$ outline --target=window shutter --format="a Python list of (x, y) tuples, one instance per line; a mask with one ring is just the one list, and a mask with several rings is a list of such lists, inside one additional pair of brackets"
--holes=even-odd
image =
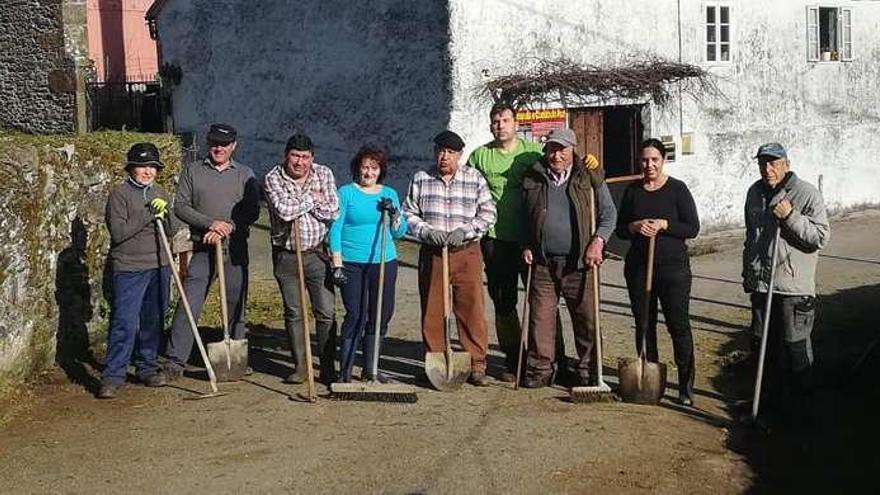
[(807, 7), (807, 31), (806, 35), (807, 45), (807, 59), (810, 61), (819, 61), (819, 14), (818, 7)]
[(844, 61), (850, 61), (853, 59), (852, 44), (852, 28), (851, 24), (852, 18), (852, 9), (848, 8), (841, 8), (840, 11), (838, 32), (840, 33), (840, 39), (838, 45), (840, 48), (840, 59)]

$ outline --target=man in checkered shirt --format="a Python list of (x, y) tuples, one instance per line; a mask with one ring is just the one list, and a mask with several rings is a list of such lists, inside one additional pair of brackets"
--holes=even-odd
[(320, 381), (328, 385), (336, 380), (334, 360), (336, 335), (334, 320), (334, 293), (330, 278), (330, 260), (326, 252), (324, 241), (330, 225), (336, 218), (339, 208), (334, 177), (331, 169), (314, 162), (314, 148), (311, 139), (303, 134), (295, 134), (289, 139), (285, 148), (285, 162), (275, 166), (266, 176), (264, 188), (269, 204), (274, 275), (279, 285), (283, 300), (285, 327), (289, 335), (295, 371), (285, 379), (286, 383), (302, 383), (307, 377), (303, 329), (303, 313), (300, 307), (298, 274), (293, 239), (293, 221), (299, 221), (305, 283), (314, 316), (321, 367)]
[(464, 143), (458, 135), (450, 131), (443, 131), (434, 138), (436, 166), (416, 173), (411, 182), (402, 209), (409, 226), (409, 231), (422, 242), (419, 258), (419, 287), (422, 317), (422, 333), (427, 352), (445, 352), (443, 316), (442, 247), (449, 246), (449, 274), (453, 298), (453, 310), (456, 316), (460, 342), (464, 350), (472, 356), (472, 371), (469, 381), (476, 386), (486, 386), (486, 357), (488, 338), (482, 282), (482, 255), (478, 241), (496, 221), (496, 211), (486, 181), (480, 173), (470, 167), (459, 164)]

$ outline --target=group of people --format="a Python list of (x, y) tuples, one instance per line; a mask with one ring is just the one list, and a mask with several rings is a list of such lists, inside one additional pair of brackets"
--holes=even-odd
[[(568, 372), (571, 386), (597, 384), (592, 274), (603, 263), (605, 246), (613, 233), (630, 241), (624, 271), (636, 328), (636, 347), (657, 362), (657, 307), (662, 307), (673, 345), (681, 404), (693, 405), (695, 365), (689, 314), (691, 274), (686, 242), (700, 231), (697, 209), (686, 184), (665, 173), (666, 148), (658, 139), (644, 141), (640, 148), (642, 179), (627, 186), (617, 210), (596, 157), (577, 155), (577, 135), (570, 129), (553, 129), (542, 144), (518, 138), (515, 107), (500, 101), (489, 112), (492, 141), (475, 149), (463, 164), (464, 140), (449, 129), (434, 137), (434, 164), (412, 176), (404, 201), (383, 182), (389, 168), (387, 150), (370, 144), (359, 149), (350, 164), (351, 182), (338, 188), (332, 168), (315, 162), (313, 141), (305, 134), (294, 134), (286, 143), (282, 159), (259, 184), (252, 170), (232, 158), (238, 140), (235, 129), (222, 123), (210, 126), (206, 159), (184, 166), (172, 208), (167, 194), (153, 181), (163, 167), (155, 146), (143, 142), (130, 148), (126, 168), (130, 176), (110, 194), (107, 206), (113, 273), (113, 311), (100, 398), (116, 396), (133, 353), (138, 378), (148, 386), (161, 386), (181, 375), (194, 342), (181, 307), (177, 307), (167, 339), (165, 367), (159, 370), (157, 359), (164, 309), (168, 303), (169, 261), (158, 247), (156, 229), (159, 222), (188, 225), (194, 247), (183, 285), (197, 320), (215, 272), (215, 243), (223, 245), (230, 327), (235, 338), (245, 337), (249, 227), (258, 218), (261, 193), (270, 210), (273, 271), (279, 286), (295, 370), (284, 381), (303, 383), (307, 368), (296, 248), (302, 252), (304, 283), (315, 323), (321, 382), (351, 382), (357, 351), (370, 364), (376, 328), (384, 338), (394, 310), (397, 269), (395, 241), (407, 234), (419, 242), (418, 273), (422, 334), (426, 352), (444, 352), (444, 283), (449, 283), (461, 347), (471, 355), (470, 384), (487, 386), (486, 363), (489, 335), (483, 291), (483, 272), (494, 308), (495, 331), (507, 367), (498, 380), (515, 381), (522, 331), (517, 310), (519, 282), (529, 276), (528, 351), (522, 385), (531, 389), (550, 385), (560, 372)], [(760, 146), (756, 156), (762, 177), (748, 190), (745, 210), (746, 234), (743, 262), (744, 289), (752, 294), (753, 326), (760, 332), (773, 249), (779, 249), (770, 349), (776, 377), (767, 386), (805, 386), (812, 359), (810, 339), (814, 309), (816, 252), (828, 242), (829, 225), (820, 193), (790, 171), (786, 150), (777, 143)], [(564, 298), (571, 318), (577, 357), (569, 371), (561, 345), (559, 298)], [(335, 288), (341, 293), (346, 315), (336, 336)], [(360, 380), (389, 381), (382, 372), (373, 377), (365, 364)], [(650, 296), (644, 296), (649, 259), (654, 276)], [(383, 287), (379, 287), (379, 265), (384, 265)], [(379, 290), (383, 307), (375, 308)], [(772, 242), (779, 228), (779, 246)]]

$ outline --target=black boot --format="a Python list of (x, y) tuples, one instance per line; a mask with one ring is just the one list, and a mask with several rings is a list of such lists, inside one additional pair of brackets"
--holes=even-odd
[(285, 383), (298, 384), (305, 382), (307, 379), (307, 372), (305, 355), (304, 340), (302, 334), (302, 324), (298, 325), (286, 325), (291, 349), (292, 358), (295, 368), (294, 373), (287, 376), (284, 380)]
[(681, 368), (678, 369), (679, 397), (679, 402), (685, 406), (693, 406), (694, 391), (693, 393), (695, 374), (694, 366), (690, 366), (685, 369)]

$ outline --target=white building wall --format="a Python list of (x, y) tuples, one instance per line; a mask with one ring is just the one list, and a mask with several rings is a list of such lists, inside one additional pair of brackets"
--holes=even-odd
[[(726, 65), (703, 64), (704, 2), (691, 0), (542, 1), (498, 0), (451, 0), (450, 17), (453, 70), (451, 127), (462, 134), (471, 149), (490, 139), (487, 114), (492, 101), (475, 91), (486, 78), (516, 72), (523, 61), (564, 56), (579, 62), (595, 64), (614, 63), (640, 52), (704, 66), (714, 74), (725, 99), (707, 98), (700, 102), (674, 100), (666, 108), (652, 108), (652, 122), (644, 122), (652, 136), (674, 135), (679, 145), (676, 161), (669, 164), (667, 172), (686, 181), (692, 190), (705, 225), (740, 224), (746, 188), (759, 176), (752, 156), (760, 143), (778, 140), (789, 149), (793, 170), (815, 185), (821, 175), (826, 202), (833, 208), (880, 202), (880, 180), (875, 159), (880, 153), (880, 2), (839, 1), (827, 6), (853, 8), (853, 62), (807, 62), (806, 35), (806, 2), (790, 0), (776, 2), (735, 0), (727, 3), (731, 8), (734, 32), (733, 62)], [(693, 133), (693, 155), (680, 155), (680, 133)], [(679, 54), (679, 25), (682, 49)]]

